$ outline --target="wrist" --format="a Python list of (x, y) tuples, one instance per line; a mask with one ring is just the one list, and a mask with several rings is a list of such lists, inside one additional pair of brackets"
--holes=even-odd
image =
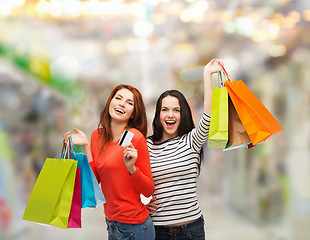
[(135, 166), (131, 167), (129, 170), (128, 168), (129, 174), (130, 175), (134, 175), (136, 172), (136, 167)]
[(88, 147), (89, 146), (89, 142), (88, 141), (83, 144), (80, 144), (84, 147)]

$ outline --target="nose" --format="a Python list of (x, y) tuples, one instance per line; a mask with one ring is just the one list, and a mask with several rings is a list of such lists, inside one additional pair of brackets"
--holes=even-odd
[(119, 105), (123, 107), (125, 106), (125, 100), (123, 100), (119, 102)]
[(168, 117), (173, 117), (173, 111), (170, 110), (168, 113)]

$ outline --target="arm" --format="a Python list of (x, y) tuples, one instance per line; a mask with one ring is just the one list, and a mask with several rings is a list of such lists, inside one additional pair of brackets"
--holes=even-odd
[(208, 137), (209, 132), (210, 120), (211, 111), (212, 99), (213, 92), (212, 79), (212, 74), (218, 72), (220, 69), (217, 63), (219, 63), (223, 64), (224, 63), (220, 60), (212, 59), (204, 68), (203, 79), (204, 77), (204, 113), (197, 127), (198, 128), (193, 129), (190, 135), (191, 137), (192, 135), (192, 145), (197, 152), (200, 152), (200, 150), (203, 145), (206, 141)]
[(210, 116), (211, 114), (212, 96), (213, 92), (212, 81), (212, 74), (218, 72), (220, 69), (217, 63), (221, 63), (223, 66), (223, 62), (220, 60), (212, 59), (204, 68), (204, 74), (203, 72), (204, 82), (204, 112)]
[(137, 143), (135, 149), (132, 143), (124, 149), (124, 162), (129, 172), (138, 191), (144, 195), (144, 196), (149, 197), (153, 193), (154, 189), (154, 182), (152, 177), (149, 154), (145, 138), (141, 137)]

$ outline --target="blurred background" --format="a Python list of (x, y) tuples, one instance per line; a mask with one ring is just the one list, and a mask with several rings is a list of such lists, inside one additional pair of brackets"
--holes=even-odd
[(77, 127), (89, 134), (97, 127), (100, 113), (112, 88), (121, 83), (132, 84), (141, 91), (147, 108), (150, 134), (155, 102), (161, 91), (174, 88), (183, 92), (189, 101), (197, 124), (203, 112), (203, 67), (213, 58), (223, 58), (226, 69), (234, 79), (242, 79), (282, 125), (284, 130), (272, 139), (251, 149), (246, 148), (228, 151), (206, 148), (198, 190), (199, 200), (205, 219), (206, 236), (208, 240), (240, 239), (265, 240), (310, 240), (310, 107), (310, 0), (143, 0), (0, 0), (0, 233), (0, 239), (108, 239), (102, 209), (82, 209), (82, 229), (67, 230), (45, 226), (22, 220), (23, 211), (40, 170), (46, 158), (56, 156), (62, 142), (62, 132)]

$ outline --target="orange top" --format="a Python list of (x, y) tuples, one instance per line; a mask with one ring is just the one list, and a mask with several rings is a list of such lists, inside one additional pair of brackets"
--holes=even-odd
[(150, 213), (140, 199), (140, 193), (147, 197), (148, 197), (154, 192), (154, 184), (151, 171), (150, 160), (148, 149), (145, 138), (140, 131), (133, 128), (128, 130), (135, 134), (131, 142), (138, 151), (138, 157), (135, 164), (136, 170), (135, 174), (130, 175), (123, 161), (123, 155), (124, 147), (118, 145), (118, 142), (110, 142), (106, 149), (99, 154), (100, 146), (100, 136), (97, 130), (93, 130), (91, 138), (91, 152), (93, 160), (90, 164), (101, 186), (106, 202), (104, 205), (104, 211), (105, 215), (108, 220), (131, 224), (139, 224), (144, 222)]

